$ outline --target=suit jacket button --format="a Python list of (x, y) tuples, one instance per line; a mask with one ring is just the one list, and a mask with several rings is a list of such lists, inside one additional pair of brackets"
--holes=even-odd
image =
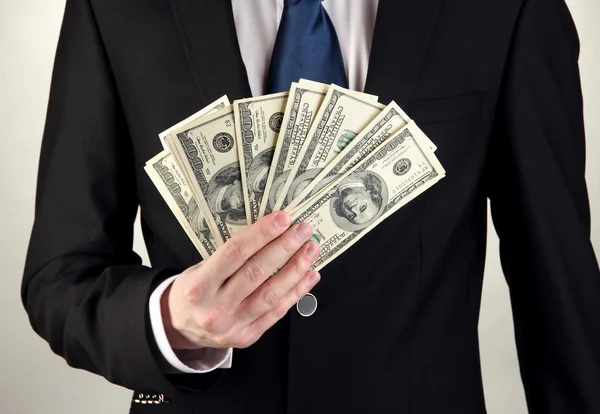
[(297, 304), (297, 310), (300, 315), (304, 317), (308, 317), (314, 314), (317, 308), (318, 303), (316, 298), (313, 294), (309, 293), (303, 297)]

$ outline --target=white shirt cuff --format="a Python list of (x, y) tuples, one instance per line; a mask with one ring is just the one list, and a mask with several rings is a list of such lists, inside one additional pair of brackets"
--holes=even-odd
[(187, 350), (173, 350), (166, 335), (162, 318), (161, 307), (160, 301), (163, 293), (173, 282), (178, 275), (176, 275), (162, 282), (154, 291), (151, 295), (149, 302), (149, 312), (151, 325), (154, 337), (159, 350), (164, 358), (173, 369), (173, 373), (206, 373), (214, 370), (218, 368), (231, 368), (232, 364), (232, 348), (217, 349), (215, 348), (206, 348)]

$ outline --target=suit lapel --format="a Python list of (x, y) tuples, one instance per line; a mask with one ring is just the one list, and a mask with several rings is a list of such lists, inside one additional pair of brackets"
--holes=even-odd
[(226, 93), (231, 100), (251, 96), (251, 93), (244, 64), (240, 53), (232, 10), (231, 1), (171, 0), (172, 8), (180, 40), (197, 87), (205, 101), (209, 102)]
[(379, 3), (372, 45), (365, 91), (371, 93), (379, 95), (382, 102), (388, 102), (393, 99), (401, 106), (406, 105), (409, 100), (432, 36), (442, 0), (380, 0)]

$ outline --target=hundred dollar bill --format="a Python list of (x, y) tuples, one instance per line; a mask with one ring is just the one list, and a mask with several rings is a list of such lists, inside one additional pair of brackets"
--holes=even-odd
[(372, 122), (368, 125), (341, 151), (339, 155), (323, 168), (315, 178), (311, 181), (291, 204), (287, 206), (288, 211), (295, 211), (302, 202), (320, 191), (332, 182), (342, 174), (346, 172), (378, 146), (386, 139), (407, 125), (410, 120), (408, 116), (393, 100), (389, 105), (385, 107), (381, 113), (374, 118)]
[(240, 166), (242, 173), (243, 192), (247, 223), (252, 225), (259, 217), (259, 210), (263, 196), (278, 136), (281, 128), (288, 96), (288, 92), (279, 93), (239, 100), (234, 101), (233, 105)]
[(145, 168), (150, 178), (189, 238), (205, 260), (216, 251), (214, 236), (211, 233), (202, 211), (186, 177), (170, 151), (164, 150), (148, 161)]
[(332, 85), (329, 89), (302, 146), (301, 150), (282, 190), (277, 206), (284, 209), (295, 200), (302, 191), (335, 156), (340, 152), (382, 111), (384, 105), (367, 100), (363, 95), (338, 86)]
[(282, 122), (280, 135), (275, 148), (272, 162), (267, 179), (262, 200), (259, 211), (259, 218), (273, 211), (278, 197), (300, 150), (313, 119), (330, 85), (309, 81), (305, 81), (301, 79), (299, 83), (292, 83)]
[(432, 186), (445, 176), (445, 171), (427, 144), (427, 139), (414, 122), (410, 122), (407, 126), (378, 146), (372, 153), (341, 177), (330, 187), (318, 194), (302, 205), (300, 210), (292, 215), (292, 223), (305, 221), (313, 227), (313, 240), (321, 245), (321, 253), (313, 265), (314, 270), (319, 270), (350, 247), (382, 221), (400, 208)]
[(169, 139), (184, 161), (183, 166), (187, 172), (188, 176), (193, 177), (190, 181), (203, 211), (209, 212), (206, 218), (219, 246), (247, 225), (242, 190), (242, 181), (235, 136), (235, 127), (233, 109), (230, 105), (210, 115), (201, 118), (181, 128), (171, 132)]
[(224, 95), (192, 115), (176, 124), (164, 131), (159, 134), (159, 138), (164, 149), (168, 149), (167, 138), (172, 131), (179, 128), (183, 127), (187, 124), (203, 116), (208, 115), (222, 109), (230, 104), (228, 97)]

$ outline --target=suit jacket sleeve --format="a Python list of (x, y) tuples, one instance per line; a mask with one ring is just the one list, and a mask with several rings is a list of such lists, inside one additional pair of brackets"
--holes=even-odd
[(135, 169), (131, 141), (107, 58), (89, 0), (68, 0), (56, 56), (40, 162), (36, 198), (35, 219), (26, 262), (21, 295), (32, 325), (36, 332), (48, 341), (53, 351), (63, 357), (69, 365), (102, 375), (108, 380), (131, 389), (164, 393), (171, 396), (182, 388), (195, 390), (210, 386), (215, 377), (208, 374), (193, 381), (184, 378), (179, 388), (177, 376), (164, 376), (149, 323), (148, 302), (152, 290), (173, 272), (143, 267), (140, 259), (132, 250), (133, 224), (137, 209), (136, 174), (143, 173)]
[(515, 30), (505, 70), (496, 116), (493, 142), (491, 147), (488, 180), (493, 220), (500, 239), (500, 250), (502, 265), (510, 290), (520, 368), (530, 412), (534, 414), (591, 414), (600, 412), (600, 280), (598, 266), (590, 240), (590, 215), (585, 179), (585, 141), (581, 91), (578, 66), (579, 42), (574, 24), (563, 0), (525, 0)]

